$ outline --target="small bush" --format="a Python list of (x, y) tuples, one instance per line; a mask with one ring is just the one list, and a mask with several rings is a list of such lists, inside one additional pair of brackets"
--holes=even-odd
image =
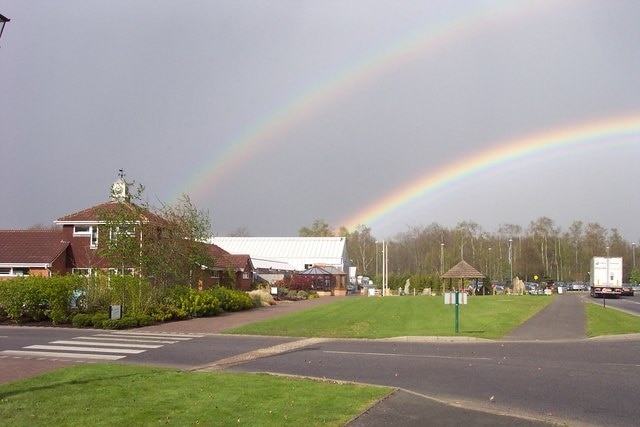
[(205, 292), (209, 292), (219, 300), (223, 311), (229, 312), (233, 312), (245, 310), (253, 308), (253, 302), (251, 298), (247, 293), (222, 287), (215, 287)]
[(163, 302), (163, 303), (152, 306), (149, 311), (152, 321), (159, 322), (163, 322), (173, 320), (179, 320), (188, 317), (187, 312), (178, 308), (179, 307), (168, 301)]
[(198, 291), (187, 287), (186, 292), (179, 292), (178, 297), (178, 308), (186, 313), (190, 316), (194, 317), (213, 316), (219, 314), (222, 310), (220, 302), (210, 291)]
[(106, 318), (108, 319), (103, 320), (101, 324), (101, 328), (104, 329), (120, 329), (120, 321), (116, 319), (112, 319)]
[(72, 319), (72, 325), (75, 327), (84, 328), (93, 326), (93, 320), (91, 315), (83, 313), (77, 313)]
[(104, 322), (111, 319), (109, 319), (109, 316), (105, 313), (101, 312), (99, 313), (95, 313), (92, 317), (92, 325), (96, 328), (104, 328)]
[(122, 318), (117, 321), (117, 329), (123, 329), (134, 328), (138, 326), (138, 319), (135, 317), (127, 316), (123, 316)]
[(137, 326), (141, 326), (140, 327), (152, 325), (154, 322), (153, 318), (149, 315), (145, 314), (141, 314), (136, 317), (137, 322)]
[(265, 290), (256, 290), (249, 292), (248, 296), (252, 299), (254, 307), (260, 307), (274, 305), (275, 303), (273, 296), (269, 292)]

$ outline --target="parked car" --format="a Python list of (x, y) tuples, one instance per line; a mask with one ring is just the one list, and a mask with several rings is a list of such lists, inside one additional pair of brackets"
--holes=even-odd
[(569, 288), (569, 290), (578, 291), (584, 291), (586, 288), (586, 286), (584, 282), (576, 281), (577, 282), (572, 282)]

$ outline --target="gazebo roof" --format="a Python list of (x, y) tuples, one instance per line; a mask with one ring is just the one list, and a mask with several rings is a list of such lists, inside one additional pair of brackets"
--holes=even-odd
[(457, 264), (441, 276), (443, 278), (455, 278), (466, 279), (485, 278), (485, 276), (469, 264), (463, 260)]

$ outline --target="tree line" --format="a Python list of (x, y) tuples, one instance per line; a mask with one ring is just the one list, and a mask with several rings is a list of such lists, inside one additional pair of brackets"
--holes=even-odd
[[(526, 281), (578, 281), (589, 282), (590, 259), (595, 256), (623, 257), (623, 276), (625, 281), (637, 284), (640, 280), (640, 274), (636, 266), (635, 254), (636, 244), (623, 239), (616, 228), (608, 229), (597, 223), (574, 221), (565, 231), (548, 217), (541, 217), (524, 227), (514, 224), (503, 224), (494, 232), (489, 232), (473, 221), (460, 222), (454, 228), (448, 228), (436, 223), (425, 226), (414, 226), (387, 240), (389, 273), (397, 275), (415, 275), (440, 276), (461, 260), (465, 260), (490, 279), (507, 282), (515, 275)], [(309, 227), (302, 227), (299, 231), (299, 236), (346, 236), (351, 266), (356, 266), (359, 274), (378, 278), (382, 269), (382, 241), (371, 234), (371, 228), (360, 224), (353, 232), (343, 228), (334, 233), (324, 220), (318, 219)]]

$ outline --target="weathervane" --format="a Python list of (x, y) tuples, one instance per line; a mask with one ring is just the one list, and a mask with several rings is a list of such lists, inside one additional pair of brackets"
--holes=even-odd
[(0, 36), (1, 38), (4, 28), (5, 24), (8, 22), (10, 22), (10, 19), (0, 14)]

